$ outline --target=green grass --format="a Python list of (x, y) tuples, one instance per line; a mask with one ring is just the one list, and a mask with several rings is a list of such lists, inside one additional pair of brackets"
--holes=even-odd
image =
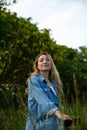
[[(27, 106), (24, 106), (23, 108), (16, 110), (14, 108), (10, 108), (6, 110), (1, 110), (0, 113), (0, 130), (24, 130), (25, 128), (26, 121), (27, 115)], [(75, 118), (79, 119), (80, 117), (81, 121), (79, 124), (78, 120), (75, 126), (75, 123), (72, 125), (71, 130), (87, 130), (87, 120), (86, 122), (87, 118), (87, 106), (84, 104), (85, 105), (79, 104), (78, 110), (78, 114), (77, 115), (77, 111), (75, 103), (73, 106), (71, 106), (67, 104), (66, 104), (65, 108), (65, 112), (70, 115), (75, 119)]]
[(22, 108), (24, 109), (15, 110), (12, 108), (11, 108), (7, 110), (1, 110), (0, 115), (0, 121), (1, 119), (0, 123), (1, 121), (0, 126), (0, 130), (24, 130), (25, 128), (26, 119), (27, 117), (26, 118), (27, 114), (27, 109)]
[(87, 130), (87, 120), (86, 122), (87, 116), (87, 108), (86, 104), (80, 104), (80, 102), (77, 108), (77, 104), (67, 105), (66, 103), (65, 109), (65, 113), (69, 114), (73, 119), (73, 123), (71, 127), (71, 130)]
[[(20, 91), (17, 91), (17, 94), (16, 94), (18, 107), (14, 107), (15, 104), (13, 102), (14, 101), (12, 96), (11, 98), (12, 92), (6, 91), (8, 92), (5, 92), (1, 90), (1, 91), (3, 95), (1, 97), (0, 95), (1, 99), (2, 102), (1, 103), (3, 104), (4, 108), (2, 107), (3, 109), (0, 108), (0, 130), (25, 130), (25, 128), (27, 116), (28, 111), (26, 103), (27, 101), (26, 95), (24, 95), (25, 99), (25, 101), (22, 99), (24, 99), (23, 96)], [(72, 104), (68, 104), (67, 101), (64, 100), (64, 105), (63, 103), (65, 110), (64, 108), (64, 113), (68, 114), (69, 115), (74, 118), (73, 119), (74, 123), (73, 122), (71, 129), (69, 130), (87, 130), (87, 106), (86, 99), (83, 101), (85, 101), (84, 105), (83, 103), (80, 103), (78, 96), (78, 88), (77, 83), (74, 77), (74, 89), (76, 96), (75, 94), (76, 99), (74, 100), (73, 100)], [(77, 121), (77, 122), (74, 121), (76, 117)], [(78, 118), (79, 119), (81, 120), (79, 124), (79, 122)], [(11, 102), (9, 102), (10, 100)], [(13, 103), (13, 105), (11, 104)]]

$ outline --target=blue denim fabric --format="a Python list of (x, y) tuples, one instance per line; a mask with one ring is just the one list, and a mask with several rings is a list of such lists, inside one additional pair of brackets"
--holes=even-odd
[(28, 81), (28, 88), (29, 92), (28, 97), (28, 115), (26, 123), (26, 128), (24, 129), (29, 130), (62, 130), (61, 120), (57, 118), (58, 117), (54, 115), (54, 111), (59, 109), (59, 105), (58, 92), (56, 86), (56, 84), (54, 80), (50, 80), (54, 89), (56, 93), (56, 95), (54, 94), (50, 88), (51, 87), (48, 87), (47, 83), (43, 76), (40, 74), (36, 76), (31, 76), (31, 77)]

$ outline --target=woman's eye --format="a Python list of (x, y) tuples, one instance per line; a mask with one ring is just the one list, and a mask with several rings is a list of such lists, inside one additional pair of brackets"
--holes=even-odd
[(46, 59), (46, 61), (49, 61), (49, 59)]
[(43, 59), (38, 60), (41, 62), (43, 62)]
[(49, 61), (48, 57), (47, 59), (42, 58), (38, 60), (40, 61), (39, 62)]

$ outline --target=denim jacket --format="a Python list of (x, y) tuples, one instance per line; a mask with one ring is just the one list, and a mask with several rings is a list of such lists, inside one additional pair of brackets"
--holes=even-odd
[(58, 117), (54, 115), (54, 111), (59, 109), (59, 105), (58, 92), (56, 86), (56, 84), (54, 80), (50, 80), (51, 83), (56, 93), (56, 96), (53, 92), (50, 88), (51, 87), (48, 87), (47, 83), (44, 77), (40, 74), (35, 76), (31, 76), (31, 77), (28, 81), (28, 94), (29, 92), (28, 97), (28, 115), (26, 123), (26, 130), (61, 130), (61, 122), (59, 118), (58, 120)]

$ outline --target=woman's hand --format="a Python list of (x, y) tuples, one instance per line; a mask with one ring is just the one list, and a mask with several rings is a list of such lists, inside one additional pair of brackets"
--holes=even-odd
[(72, 118), (68, 115), (64, 114), (57, 110), (56, 109), (55, 114), (58, 118), (63, 120), (64, 122), (64, 126), (69, 127), (72, 125)]
[(58, 110), (57, 110), (54, 112), (56, 116), (60, 119), (65, 120), (69, 119), (72, 120), (72, 118), (68, 115), (62, 113)]

